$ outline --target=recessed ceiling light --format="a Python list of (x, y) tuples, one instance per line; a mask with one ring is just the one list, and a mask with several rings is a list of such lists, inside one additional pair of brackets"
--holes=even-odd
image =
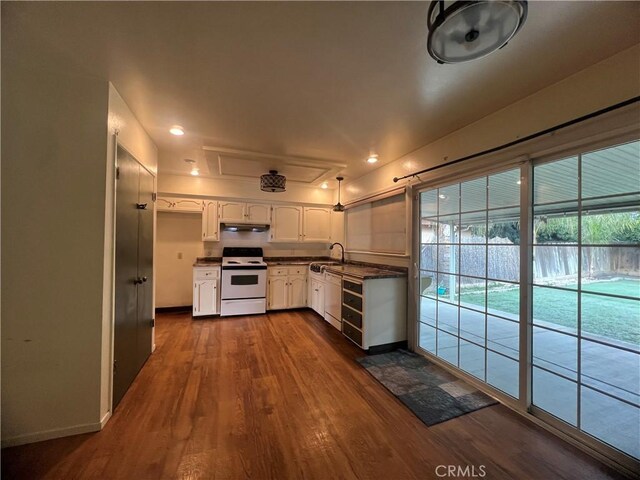
[(441, 199), (445, 199), (448, 197), (444, 194), (439, 194), (439, 198)]
[(171, 127), (169, 131), (172, 134), (176, 136), (180, 136), (184, 135), (184, 129), (180, 126), (176, 125), (172, 127)]
[(198, 176), (199, 174), (199, 169), (195, 167), (191, 170), (190, 174), (194, 176)]
[(328, 188), (328, 184), (326, 181), (322, 183), (321, 186), (322, 189), (326, 189)]
[(368, 163), (373, 164), (377, 162), (378, 160), (378, 156), (374, 154), (372, 155), (370, 155), (367, 160)]

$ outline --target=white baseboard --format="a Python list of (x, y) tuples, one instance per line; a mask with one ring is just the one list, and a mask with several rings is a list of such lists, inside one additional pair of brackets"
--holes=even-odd
[(112, 415), (111, 411), (108, 411), (103, 417), (100, 423), (100, 430), (102, 430)]
[(78, 425), (56, 429), (49, 430), (38, 432), (30, 433), (13, 437), (2, 439), (1, 444), (2, 448), (17, 446), (32, 443), (63, 437), (80, 434), (100, 431), (109, 418), (111, 414), (107, 413), (101, 422)]

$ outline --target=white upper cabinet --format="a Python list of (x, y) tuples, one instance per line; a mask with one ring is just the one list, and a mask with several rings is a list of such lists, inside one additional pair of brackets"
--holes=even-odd
[(180, 198), (168, 197), (158, 197), (156, 201), (157, 211), (168, 211), (192, 213), (200, 213), (202, 210), (203, 201), (199, 199)]
[(219, 218), (220, 222), (243, 222), (246, 220), (245, 215), (245, 203), (241, 202), (219, 201)]
[(251, 223), (264, 224), (271, 224), (271, 206), (264, 204), (251, 204), (246, 204), (245, 213), (246, 220)]
[(280, 206), (273, 205), (272, 215), (271, 242), (286, 242), (290, 243), (302, 241), (302, 226), (303, 208), (299, 206), (279, 205)]
[(223, 201), (219, 201), (219, 221), (223, 223), (253, 223), (268, 224), (271, 220), (271, 206), (267, 204), (259, 204), (239, 202)]
[(306, 242), (327, 243), (331, 242), (331, 208), (315, 207), (304, 207), (303, 236), (302, 240)]
[(174, 210), (173, 207), (173, 199), (169, 198), (161, 197), (157, 197), (156, 204), (156, 209), (159, 211), (170, 211)]
[(218, 203), (217, 201), (205, 200), (202, 209), (202, 241), (218, 241), (219, 239)]

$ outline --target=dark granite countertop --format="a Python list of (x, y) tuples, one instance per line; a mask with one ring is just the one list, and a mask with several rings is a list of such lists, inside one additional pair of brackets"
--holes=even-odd
[(355, 264), (346, 263), (342, 265), (328, 265), (325, 270), (330, 273), (334, 273), (342, 275), (347, 275), (366, 280), (367, 279), (396, 278), (402, 278), (407, 276), (407, 271), (405, 270), (395, 269), (391, 270), (386, 266), (381, 267), (373, 265)]
[[(328, 272), (340, 275), (347, 275), (362, 279), (397, 278), (407, 277), (407, 269), (402, 267), (396, 267), (387, 265), (356, 262), (348, 262), (344, 264), (339, 263), (335, 264), (336, 260), (329, 257), (263, 257), (268, 266), (307, 265), (314, 262), (323, 263), (328, 263), (325, 269)], [(198, 257), (193, 265), (195, 267), (211, 267), (220, 266), (222, 261), (221, 257)]]
[(220, 266), (222, 261), (221, 257), (198, 257), (193, 265), (195, 267), (211, 267)]
[(308, 256), (306, 257), (264, 257), (264, 261), (266, 262), (268, 266), (291, 265), (308, 265), (315, 262), (332, 262), (336, 260), (329, 257), (314, 257)]

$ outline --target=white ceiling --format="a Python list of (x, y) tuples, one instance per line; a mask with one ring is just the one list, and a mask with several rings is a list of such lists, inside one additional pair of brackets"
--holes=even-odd
[[(223, 158), (222, 165), (232, 176), (259, 175), (267, 165), (284, 170), (301, 164), (310, 170), (297, 172), (307, 183), (315, 170), (324, 172), (310, 182), (317, 182), (342, 170), (346, 177), (357, 177), (639, 42), (640, 2), (562, 2), (530, 1), (528, 22), (507, 47), (484, 59), (462, 65), (438, 65), (426, 54), (426, 15), (428, 2), (134, 2), (2, 2), (3, 56), (15, 41), (29, 41), (36, 64), (69, 69), (110, 80), (156, 142), (160, 152), (159, 172), (187, 174), (190, 168), (183, 159), (196, 159), (202, 175), (221, 175), (217, 152), (227, 148), (244, 161), (244, 169)], [(167, 130), (176, 123), (186, 129), (184, 137), (173, 137)], [(380, 161), (373, 166), (364, 162), (371, 150), (379, 154)]]

